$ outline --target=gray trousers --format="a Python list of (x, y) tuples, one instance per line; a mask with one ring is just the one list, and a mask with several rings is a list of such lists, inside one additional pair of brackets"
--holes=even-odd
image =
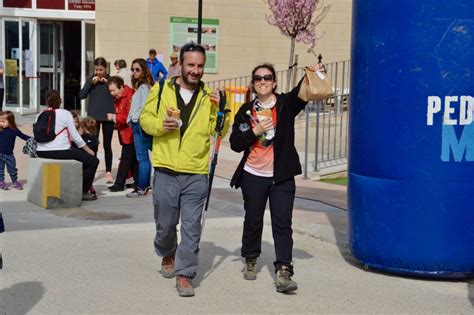
[[(154, 244), (157, 255), (162, 257), (167, 256), (175, 252), (175, 274), (194, 278), (198, 267), (198, 259), (199, 245), (201, 234), (201, 219), (203, 207), (207, 193), (207, 175), (196, 174), (194, 175), (178, 175), (156, 170), (153, 183), (153, 192), (154, 214), (156, 226), (156, 233)], [(177, 231), (176, 227), (179, 222), (181, 214), (181, 242), (177, 245)]]

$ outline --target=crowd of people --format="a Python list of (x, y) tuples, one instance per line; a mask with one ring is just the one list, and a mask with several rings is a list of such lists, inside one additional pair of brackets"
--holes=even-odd
[[(93, 183), (99, 163), (97, 152), (102, 141), (105, 164), (105, 178), (111, 192), (125, 191), (127, 178), (134, 178), (133, 190), (125, 195), (132, 198), (146, 197), (152, 192), (156, 231), (154, 241), (155, 253), (162, 258), (161, 271), (163, 278), (176, 278), (176, 286), (180, 296), (194, 296), (192, 279), (196, 276), (202, 225), (202, 211), (208, 191), (209, 153), (212, 137), (218, 129), (223, 137), (231, 129), (230, 140), (231, 150), (244, 154), (231, 181), (231, 186), (242, 190), (245, 214), (242, 237), (241, 256), (245, 259), (243, 279), (255, 280), (257, 276), (257, 265), (261, 250), (264, 210), (269, 200), (275, 251), (276, 291), (285, 293), (297, 290), (297, 284), (293, 279), (293, 263), (292, 213), (295, 194), (295, 176), (301, 173), (301, 167), (294, 143), (294, 119), (307, 103), (298, 97), (301, 81), (290, 93), (276, 94), (276, 74), (273, 65), (264, 63), (255, 67), (252, 72), (251, 87), (255, 97), (244, 104), (236, 114), (230, 129), (228, 114), (223, 121), (217, 118), (226, 102), (223, 90), (211, 90), (202, 80), (207, 53), (203, 47), (191, 42), (182, 47), (179, 54), (174, 53), (170, 56), (171, 64), (168, 71), (156, 57), (156, 50), (150, 49), (148, 59), (136, 58), (128, 70), (126, 60), (120, 59), (114, 62), (118, 74), (111, 76), (107, 73), (107, 62), (103, 57), (94, 60), (95, 73), (84, 84), (79, 97), (88, 99), (88, 116), (82, 118), (60, 107), (61, 101), (58, 91), (52, 90), (46, 96), (47, 109), (38, 115), (35, 125), (40, 126), (46, 115), (54, 114), (54, 135), (51, 141), (37, 141), (37, 156), (51, 159), (73, 159), (83, 163), (83, 200), (96, 200), (98, 195)], [(13, 150), (16, 138), (29, 139), (17, 128), (12, 112), (0, 112), (0, 189), (6, 189), (4, 169), (6, 165), (15, 189), (23, 189), (18, 181)], [(114, 179), (112, 172), (113, 154), (111, 144), (115, 129), (121, 146), (120, 162)], [(180, 237), (178, 242), (177, 226), (180, 222)], [(316, 65), (313, 70), (319, 70), (321, 66)]]

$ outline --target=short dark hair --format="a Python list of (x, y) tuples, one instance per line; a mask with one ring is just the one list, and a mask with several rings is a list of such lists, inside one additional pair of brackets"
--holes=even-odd
[(117, 59), (116, 61), (115, 59), (114, 65), (119, 67), (120, 69), (128, 67), (127, 66), (127, 64), (125, 60), (123, 59)]
[(108, 81), (108, 86), (112, 85), (110, 84), (115, 84), (118, 89), (121, 89), (124, 85), (124, 81), (121, 77), (117, 76), (112, 76)]
[(187, 52), (191, 52), (196, 51), (202, 53), (206, 59), (206, 55), (204, 47), (203, 47), (200, 45), (193, 42), (190, 42), (181, 47), (179, 59), (182, 62), (184, 59), (184, 53)]
[(157, 54), (155, 49), (153, 48), (152, 47), (149, 51), (149, 54), (155, 54), (156, 55)]
[(47, 106), (52, 108), (57, 109), (60, 107), (61, 101), (60, 95), (58, 91), (56, 90), (51, 90), (46, 93), (45, 100)]

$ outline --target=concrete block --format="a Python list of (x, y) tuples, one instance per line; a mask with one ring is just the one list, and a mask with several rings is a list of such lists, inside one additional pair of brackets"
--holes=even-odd
[(80, 206), (82, 198), (82, 163), (74, 160), (60, 160), (37, 158), (30, 158), (28, 164), (28, 193), (27, 200), (32, 203), (45, 208), (70, 208)]

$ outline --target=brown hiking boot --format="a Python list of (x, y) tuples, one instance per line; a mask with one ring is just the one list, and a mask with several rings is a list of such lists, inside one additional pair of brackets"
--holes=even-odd
[(161, 272), (164, 278), (172, 278), (175, 276), (174, 269), (174, 265), (175, 253), (172, 254), (167, 256), (162, 259), (161, 268)]
[(275, 282), (277, 292), (284, 293), (297, 290), (297, 283), (291, 279), (292, 272), (288, 266), (283, 266), (278, 270), (277, 271), (277, 277), (276, 284)]
[(186, 276), (178, 276), (180, 275), (176, 276), (176, 286), (180, 297), (191, 297), (195, 295), (191, 280), (191, 278)]
[(255, 257), (253, 258), (246, 258), (246, 263), (244, 273), (244, 279), (249, 280), (256, 280), (257, 275), (256, 266), (257, 262), (257, 258)]

